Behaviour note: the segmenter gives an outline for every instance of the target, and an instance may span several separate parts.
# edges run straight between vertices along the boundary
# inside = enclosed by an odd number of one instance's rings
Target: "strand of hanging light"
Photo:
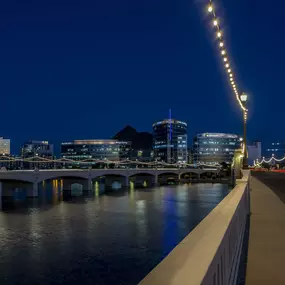
[[[209,167],[209,165],[206,165],[202,163],[193,164],[183,163],[168,163],[161,161],[147,162],[143,162],[136,160],[131,160],[127,159],[118,161],[106,160],[108,159],[100,160],[91,158],[89,159],[80,160],[76,160],[64,158],[54,159],[50,159],[38,156],[36,156],[28,158],[14,157],[10,157],[5,155],[1,155],[3,156],[0,156],[0,163],[22,162],[33,163],[42,163],[40,164],[48,163],[62,163],[69,164],[86,165],[94,163],[113,164],[120,165],[133,164],[138,165],[159,166],[159,165],[164,166],[176,167],[183,166],[195,167],[198,166],[205,166]],[[215,167],[220,167],[220,164],[216,164],[212,166]]]
[[[240,98],[240,97],[237,85],[233,71],[233,68],[229,58],[224,35],[222,30],[221,23],[221,22],[216,12],[215,7],[212,0],[208,0],[207,11],[209,15],[210,15],[212,19],[211,20],[213,27],[215,31],[215,37],[217,40],[217,42],[219,50],[228,79],[229,82],[237,100],[241,108],[244,112],[244,116],[245,122],[247,119],[247,111],[248,111],[242,102]]]
[[[254,161],[254,166],[259,166],[263,164],[264,163],[268,164],[272,162],[273,161],[277,162],[281,162],[285,160],[285,157],[281,158],[282,159],[277,159],[273,156],[268,160],[267,160],[263,157],[262,161],[259,162],[258,159],[255,163]]]

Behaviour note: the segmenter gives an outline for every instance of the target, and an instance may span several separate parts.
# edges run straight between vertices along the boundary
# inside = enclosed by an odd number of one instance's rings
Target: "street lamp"
[[[243,165],[243,169],[247,169],[248,167],[247,147],[246,133],[246,129],[247,113],[246,106],[248,97],[247,94],[243,93],[242,94],[240,97],[241,100],[244,107],[243,112],[243,123],[244,129],[243,138],[244,152]]]

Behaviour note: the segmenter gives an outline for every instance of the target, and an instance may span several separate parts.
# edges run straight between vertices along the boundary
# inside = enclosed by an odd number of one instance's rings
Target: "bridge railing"
[[[236,284],[237,276],[239,267],[241,251],[247,218],[249,211],[249,179],[250,174],[248,170],[244,174],[243,179],[239,180],[237,185],[201,223],[179,244],[175,247],[173,251],[138,284],[143,285],[179,285],[183,284],[196,285],[232,285]]]

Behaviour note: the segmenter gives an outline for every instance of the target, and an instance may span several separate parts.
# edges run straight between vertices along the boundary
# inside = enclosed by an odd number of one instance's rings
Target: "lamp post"
[[[243,132],[244,150],[243,165],[243,169],[247,169],[248,167],[247,147],[246,130],[247,112],[247,111],[248,110],[243,110]],[[242,94],[240,97],[241,100],[244,107],[246,107],[247,100],[248,98],[247,94],[243,93]]]

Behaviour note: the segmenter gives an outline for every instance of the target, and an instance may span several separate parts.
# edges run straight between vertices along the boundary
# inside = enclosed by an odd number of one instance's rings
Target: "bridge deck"
[[[250,231],[246,285],[265,285],[272,284],[277,285],[285,284],[285,272],[284,268],[285,260],[285,198],[285,175],[272,173],[257,173],[253,175],[251,183],[251,208]]]

